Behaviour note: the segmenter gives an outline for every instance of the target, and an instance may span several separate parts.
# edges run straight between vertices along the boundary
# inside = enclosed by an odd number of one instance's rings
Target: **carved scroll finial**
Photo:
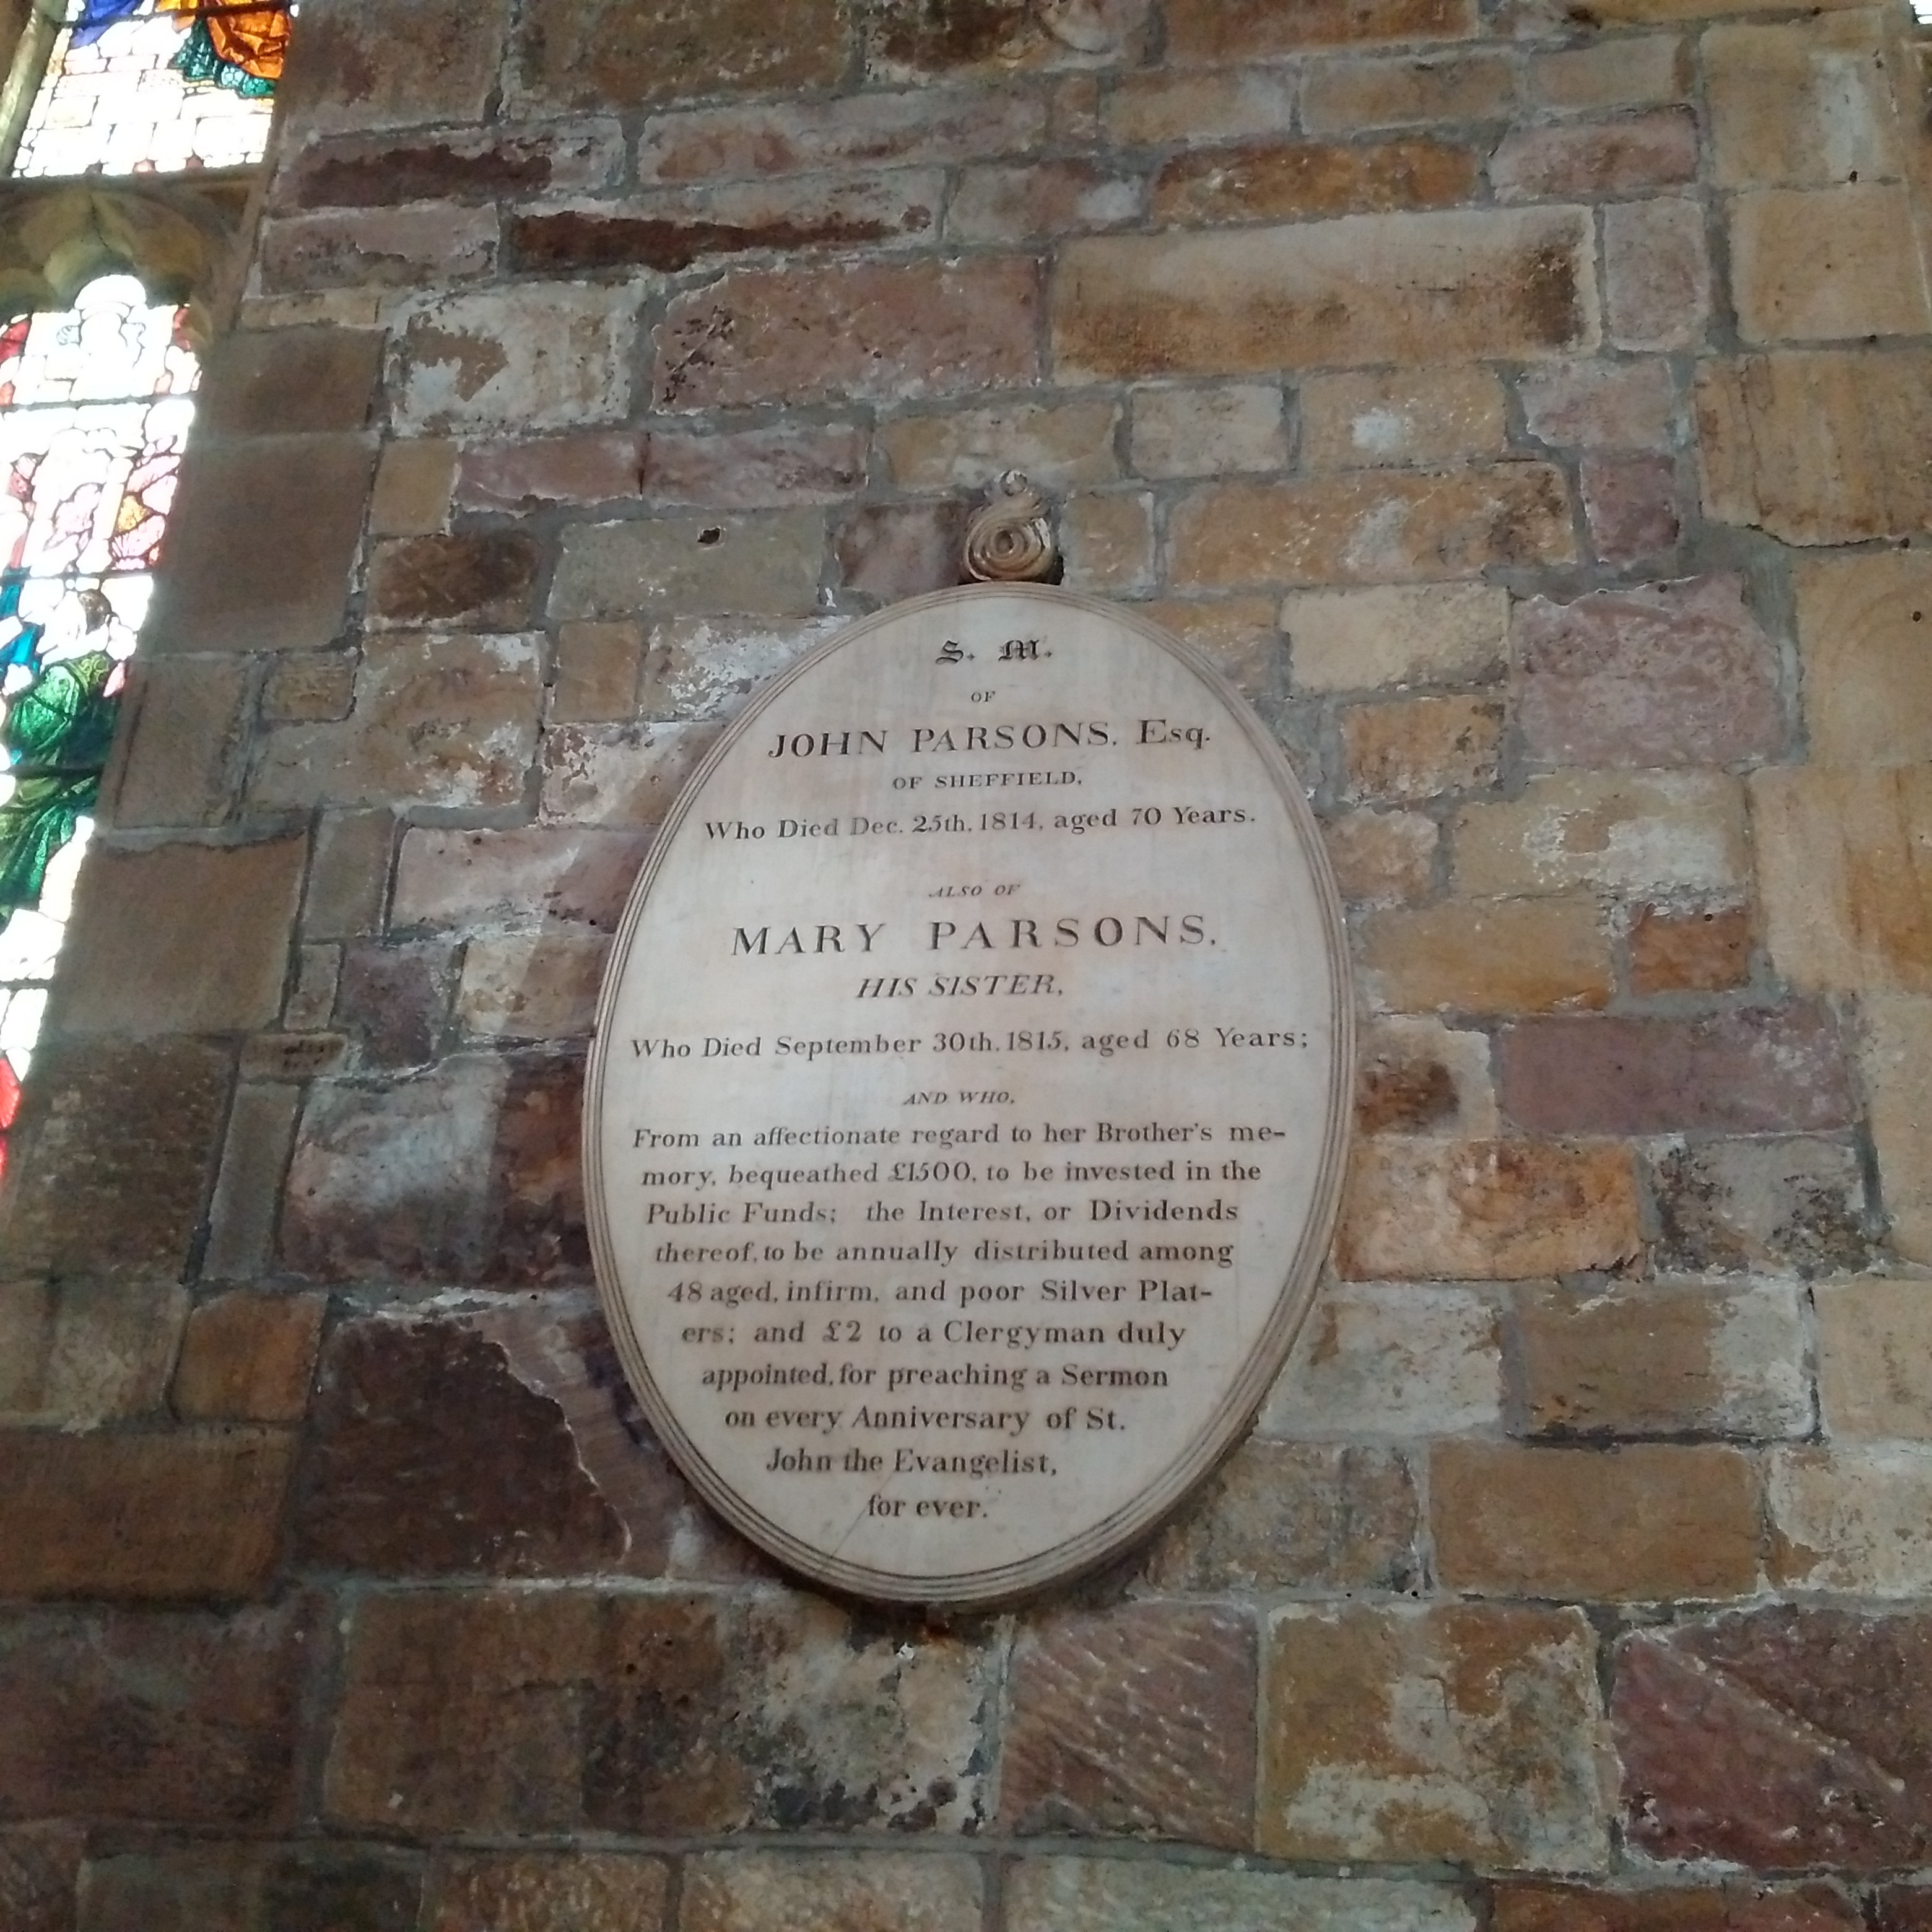
[[[1060,556],[1046,501],[1020,472],[1007,470],[990,487],[987,506],[974,516],[966,533],[964,561],[968,574],[976,581],[1003,583],[1042,581],[1052,576],[1059,565]]]

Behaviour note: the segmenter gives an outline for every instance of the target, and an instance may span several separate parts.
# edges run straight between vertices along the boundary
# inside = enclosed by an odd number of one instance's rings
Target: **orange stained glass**
[[[202,18],[215,55],[256,78],[272,82],[281,78],[291,29],[288,14],[279,7],[230,10],[208,6],[207,0],[158,0],[156,10]]]

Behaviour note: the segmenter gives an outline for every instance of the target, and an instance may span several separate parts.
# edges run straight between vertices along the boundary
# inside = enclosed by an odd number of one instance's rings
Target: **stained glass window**
[[[0,332],[0,1172],[4,1172],[6,1136],[36,1036],[111,740],[125,670],[148,599],[152,571],[193,410],[198,366],[183,334],[183,311],[152,305],[134,278],[115,276],[88,284],[70,310],[23,317]]]
[[[272,94],[283,67],[293,8],[283,4],[231,5],[208,0],[80,0],[57,35],[26,124],[13,171],[17,176],[123,176],[250,165],[261,158],[266,143]]]

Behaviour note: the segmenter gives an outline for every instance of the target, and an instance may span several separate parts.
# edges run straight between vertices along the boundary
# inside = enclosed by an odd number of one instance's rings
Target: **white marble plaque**
[[[1237,1438],[1278,1370],[1312,1294],[1339,1191],[1349,1094],[1352,1014],[1338,906],[1306,802],[1266,730],[1198,655],[1127,610],[1044,588],[976,587],[919,599],[851,628],[804,660],[736,721],[680,797],[632,898],[604,988],[586,1110],[586,1163],[597,1270],[627,1370],[654,1428],[706,1500],[772,1555],[830,1587],[878,1598],[963,1606],[1024,1595],[1112,1556],[1168,1511]]]

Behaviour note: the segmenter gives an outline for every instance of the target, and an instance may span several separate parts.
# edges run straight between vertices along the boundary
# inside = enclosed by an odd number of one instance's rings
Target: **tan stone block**
[[[1431,1456],[1431,1508],[1442,1583],[1450,1590],[1610,1601],[1720,1597],[1748,1594],[1759,1587],[1759,1496],[1753,1465],[1744,1454],[1726,1446],[1634,1444],[1600,1450],[1462,1442],[1438,1444]]]
[[[1151,215],[1156,224],[1192,224],[1311,220],[1401,209],[1453,208],[1474,197],[1479,158],[1470,146],[1413,136],[1370,144],[1276,142],[1184,152],[1167,162],[1154,179]]]
[[[1294,124],[1298,78],[1294,72],[1252,67],[1216,73],[1162,71],[1130,73],[1118,77],[1102,104],[1102,124],[1106,139],[1115,146],[1137,147],[1225,141],[1288,130]]]
[[[1636,995],[1725,991],[1744,985],[1750,978],[1754,934],[1750,908],[1741,907],[1680,910],[1645,905],[1636,909],[1629,929],[1630,991]]]
[[[1479,31],[1475,0],[1304,0],[1286,8],[1275,0],[1171,0],[1167,19],[1168,56],[1180,63],[1250,60],[1312,49],[1410,40],[1466,38]]]
[[[1660,34],[1644,38],[1619,37],[1570,50],[1532,56],[1528,64],[1529,90],[1536,100],[1547,107],[1584,110],[1652,105],[1681,99],[1690,91],[1690,68],[1685,44],[1676,36]]]
[[[1440,828],[1434,820],[1418,812],[1354,811],[1323,822],[1323,842],[1342,898],[1354,904],[1408,904],[1427,896],[1433,888],[1435,857],[1440,841]]]
[[[1490,788],[1498,776],[1504,709],[1500,698],[1454,696],[1426,698],[1345,707],[1336,718],[1345,758],[1345,793],[1356,800],[1413,803],[1450,794]]]
[[[1802,990],[1932,992],[1932,765],[1859,767],[1817,766],[1762,770],[1750,778],[1752,820],[1768,948],[1776,969]]]
[[[1554,447],[1660,450],[1670,447],[1675,424],[1676,399],[1670,368],[1660,358],[1635,361],[1550,364],[1527,372],[1518,382],[1528,434]]]
[[[540,767],[539,825],[653,829],[661,822],[693,770],[717,739],[718,726],[708,722],[666,724],[644,722],[627,725],[561,727],[545,733]]]
[[[1932,1378],[1925,1371],[1932,1355],[1932,1280],[1916,1277],[1900,1280],[1870,1279],[1818,1284],[1812,1291],[1817,1321],[1820,1402],[1825,1432],[1832,1438],[1872,1437],[1932,1441]]]
[[[180,1288],[73,1282],[0,1285],[0,1423],[84,1430],[159,1409],[188,1314],[188,1297]]]
[[[1916,250],[1899,246],[1900,236],[1911,233],[1912,218],[1904,186],[1862,184],[1820,190],[1768,189],[1739,194],[1730,203],[1732,280],[1741,336],[1748,342],[1829,340],[1923,334],[1929,324],[1927,299]]]
[[[294,982],[290,988],[282,1009],[283,1023],[290,1030],[299,1032],[326,1028],[332,1016],[340,978],[344,949],[338,944],[314,944],[301,946],[297,953]]]
[[[1814,763],[1863,765],[1932,761],[1932,558],[1918,550],[1893,550],[1852,556],[1800,560],[1794,568],[1805,715]]]
[[[1171,518],[1171,578],[1178,585],[1345,584],[1476,576],[1494,565],[1567,562],[1575,554],[1565,483],[1560,471],[1541,464],[1515,463],[1448,472],[1376,472],[1309,482],[1214,484],[1196,490],[1177,505]]]
[[[1419,372],[1403,370],[1311,375],[1300,387],[1303,461],[1312,470],[1420,466],[1504,454],[1508,442],[1504,389],[1493,370],[1467,365]]]
[[[1139,224],[1147,201],[1144,181],[1138,173],[1108,170],[1090,159],[1059,158],[1017,166],[971,167],[962,171],[946,211],[946,232],[948,242],[981,244],[1057,240],[1070,233]]]
[[[1498,1130],[1488,1038],[1480,1032],[1453,1030],[1435,1018],[1388,1016],[1369,1024],[1358,1040],[1355,1116],[1358,1130],[1365,1134],[1441,1134],[1467,1138],[1492,1135]]]
[[[1204,600],[1156,600],[1135,605],[1136,612],[1202,651],[1252,704],[1267,704],[1286,694],[1286,652],[1276,624],[1275,604],[1268,598],[1237,597]]]
[[[210,1211],[210,1236],[202,1261],[202,1278],[214,1280],[247,1277],[268,1270],[282,1180],[291,1148],[299,1095],[292,1086],[244,1084],[238,1088],[231,1109],[226,1144]]]
[[[380,922],[388,887],[394,820],[389,811],[378,809],[362,812],[323,812],[319,820],[302,912],[302,936],[310,941],[346,938],[374,932]]]
[[[1605,25],[1658,25],[1762,10],[1754,0],[1594,0],[1592,10],[1598,23]],[[1820,13],[1864,8],[1870,0],[1820,0],[1816,10]]]
[[[1722,187],[1823,186],[1894,178],[1900,172],[1901,145],[1883,53],[1883,37],[1877,9],[1866,8],[1836,20],[1824,15],[1775,25],[1727,24],[1707,29],[1700,41],[1717,179]]]
[[[1280,620],[1290,640],[1295,684],[1304,691],[1336,692],[1472,682],[1491,676],[1507,660],[1509,599],[1502,589],[1476,584],[1293,592],[1283,600]]]
[[[566,622],[560,627],[555,654],[555,674],[547,712],[550,719],[560,722],[620,722],[634,716],[645,641],[645,626],[634,621]]]
[[[234,1031],[270,1025],[279,1012],[308,842],[300,836],[231,847],[170,844],[135,853],[96,846],[81,870],[68,951],[50,1009],[50,1028],[70,1035],[160,1035]]]
[[[1859,1062],[1870,1107],[1870,1125],[1877,1156],[1881,1192],[1890,1226],[1891,1244],[1899,1253],[1916,1262],[1932,1262],[1932,999],[1889,994],[1869,994],[1861,1001],[1864,1024]]]
[[[0,1433],[0,1592],[10,1598],[97,1598],[156,1600],[250,1597],[265,1592],[279,1559],[284,1504],[294,1463],[294,1438],[286,1432],[236,1429],[67,1435],[38,1431]]]
[[[360,209],[266,219],[262,224],[255,253],[257,274],[265,293],[307,292],[340,288],[418,290],[479,280],[493,274],[498,256],[500,223],[494,209],[455,209],[446,204],[420,207]]]
[[[568,930],[480,937],[467,946],[457,1001],[458,1018],[472,1034],[531,1040],[585,1037],[590,1033],[610,941],[602,935]]]
[[[1580,1610],[1406,1605],[1286,1607],[1270,1618],[1258,1842],[1267,1853],[1292,1858],[1462,1862],[1480,1866],[1577,1870],[1606,1867],[1614,1774],[1596,1678],[1596,1640]]]
[[[236,758],[248,668],[236,658],[159,657],[133,666],[132,688],[124,699],[116,754],[118,775],[103,821],[122,829],[158,827],[207,828],[218,825],[226,816],[237,785]]]
[[[1150,494],[1084,494],[1069,498],[1061,508],[1058,532],[1065,560],[1064,583],[1069,590],[1106,595],[1118,595],[1150,588],[1154,574],[1154,500]]]
[[[1603,211],[1606,312],[1610,340],[1618,347],[1636,350],[1699,348],[1704,341],[1713,309],[1712,278],[1701,204],[1688,199],[1661,196],[1610,205]]]
[[[449,1858],[443,1871],[428,1932],[473,1932],[485,1926],[508,1932],[659,1932],[669,1888],[666,1863],[656,1858],[608,1852],[458,1854]]]
[[[1475,896],[1564,893],[1582,890],[1629,894],[1675,892],[1730,892],[1744,884],[1750,877],[1742,787],[1738,780],[1715,772],[1580,773],[1532,777],[1518,801],[1466,804],[1451,823],[1453,867],[1457,890]]]
[[[931,1857],[882,1852],[797,1854],[742,1852],[706,1853],[690,1861],[686,1869],[678,1932],[849,1932],[863,1926],[893,1927],[896,1932],[980,1932],[982,1920],[980,1868],[976,1861],[958,1855]]]
[[[574,924],[607,933],[614,930],[649,841],[630,831],[605,832],[532,826],[494,831],[412,827],[404,834],[398,866],[392,928],[454,927],[470,930]]]
[[[318,10],[304,35],[302,54],[290,68],[281,109],[292,134],[308,136],[336,129],[365,130],[481,119],[496,82],[508,9],[505,0],[426,0],[395,16],[356,8]],[[301,140],[290,140],[290,151],[299,149]]]
[[[370,508],[369,534],[379,538],[433,534],[446,529],[456,469],[458,446],[446,440],[422,439],[386,443],[378,464]]]
[[[390,392],[392,427],[402,434],[568,428],[622,418],[629,405],[638,300],[634,288],[530,282],[496,290],[424,298],[406,304],[394,324],[397,338]]]
[[[1630,195],[1643,189],[1684,185],[1696,179],[1698,151],[1696,117],[1690,108],[1672,106],[1599,121],[1561,122],[1517,128],[1506,134],[1489,160],[1488,176],[1499,202]]]
[[[1320,1932],[1474,1932],[1474,1915],[1454,1886],[1354,1876],[1345,1878],[1305,1877],[1287,1872],[1132,1858],[1064,1857],[1025,1857],[1010,1865],[1006,1894],[1008,1932],[1228,1932],[1233,1928],[1292,1927]]]
[[[867,80],[890,82],[974,75],[1004,78],[1016,70],[1133,64],[1146,52],[1151,0],[1094,0],[1075,21],[1069,16],[1042,16],[1024,0],[994,0],[966,14],[936,12],[921,0],[875,0],[859,11],[862,61]]]
[[[1932,470],[1922,458],[1932,439],[1932,352],[1914,350],[1828,350],[1783,352],[1700,364],[1695,392],[1706,514],[1725,522],[1756,526],[1791,544],[1839,544],[1920,533],[1932,520]]]
[[[1588,1293],[1539,1284],[1516,1296],[1515,1360],[1524,1419],[1531,1433],[1636,1436],[1711,1432],[1756,1437],[1796,1436],[1808,1432],[1811,1420],[1805,1336],[1797,1288],[1789,1283],[1760,1282],[1718,1288],[1622,1283]]]
[[[283,728],[269,734],[256,761],[253,800],[266,808],[416,802],[460,809],[507,805],[520,798],[536,743],[541,689],[538,640],[530,634],[388,634],[370,639],[358,674],[354,711],[346,721]]]
[[[1593,348],[1596,338],[1594,252],[1581,210],[1548,208],[1350,215],[1324,222],[1216,233],[1089,238],[1067,244],[1054,274],[1052,316],[1054,367],[1061,381],[1178,374],[1270,374],[1284,367],[1377,362],[1458,363],[1479,357],[1536,357]]]
[[[1932,1447],[1917,1442],[1791,1447],[1773,1454],[1767,1484],[1773,1536],[1769,1576],[1774,1586],[1833,1591],[1860,1596],[1922,1597],[1932,1586]]]
[[[364,428],[379,376],[384,341],[380,330],[320,327],[280,328],[266,333],[238,332],[221,336],[205,352],[196,407],[196,424],[204,438],[353,431]]]
[[[1289,458],[1284,399],[1278,388],[1252,384],[1232,384],[1213,388],[1147,388],[1135,392],[1130,456],[1134,473],[1145,477],[1201,476],[1286,468]]]
[[[356,658],[345,651],[285,656],[272,663],[262,688],[260,715],[264,723],[322,722],[345,717],[352,706]]]
[[[640,610],[653,614],[766,613],[806,616],[815,612],[826,541],[824,512],[806,509],[783,512],[720,517],[685,515],[572,526],[565,533],[550,597],[550,614],[563,619],[623,617]]]
[[[176,1414],[190,1420],[299,1422],[305,1412],[326,1304],[322,1296],[232,1292],[200,1304],[189,1318],[173,1380],[172,1400]]]
[[[645,661],[638,715],[648,720],[666,722],[730,716],[763,684],[843,626],[839,619],[739,620],[706,617],[672,620],[652,626],[651,645]]]
[[[1016,403],[940,415],[904,416],[882,423],[877,435],[895,483],[906,490],[977,490],[1006,468],[1019,468],[1035,484],[1052,490],[1110,482],[1120,473],[1112,445],[1120,412],[1117,404],[1101,399],[1058,404]]]
[[[1526,899],[1460,899],[1420,908],[1378,911],[1361,922],[1360,963],[1370,1000],[1382,1012],[1503,1013],[1594,1010],[1608,1004],[1614,985],[1610,941],[1598,906],[1586,897]]]
[[[1257,1427],[1263,1436],[1304,1440],[1339,1438],[1446,1436],[1493,1430],[1502,1420],[1503,1392],[1501,1324],[1496,1306],[1478,1294],[1462,1288],[1329,1282],[1322,1288],[1288,1364],[1269,1394]]]
[[[1491,50],[1397,58],[1328,60],[1311,67],[1301,98],[1304,125],[1312,133],[1348,135],[1361,128],[1439,122],[1480,121],[1506,116],[1514,93],[1512,64],[1506,52]]]
[[[1336,1261],[1347,1280],[1492,1280],[1618,1268],[1639,1254],[1643,1241],[1630,1155],[1620,1146],[1498,1140],[1442,1141],[1427,1137],[1385,1137],[1358,1142],[1346,1191]]]

